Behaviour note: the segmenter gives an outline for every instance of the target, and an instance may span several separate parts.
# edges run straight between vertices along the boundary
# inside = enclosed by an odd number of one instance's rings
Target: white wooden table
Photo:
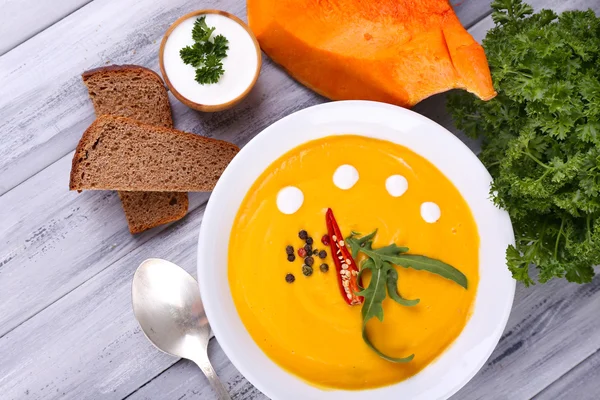
[[[213,398],[206,381],[192,364],[157,352],[144,337],[133,317],[130,300],[130,284],[135,267],[146,257],[168,258],[195,275],[197,235],[209,194],[190,194],[190,213],[184,220],[134,236],[129,235],[118,197],[112,192],[68,192],[68,178],[73,151],[84,129],[94,120],[93,109],[79,75],[85,70],[107,64],[139,64],[158,70],[157,52],[162,34],[177,17],[198,8],[224,9],[245,19],[245,0],[79,0],[0,0],[0,399],[156,399]],[[600,399],[600,277],[583,287],[558,281],[527,289],[519,285],[508,325],[499,345],[485,366],[454,399]],[[231,141],[241,146],[269,124],[299,109],[326,101],[297,83],[266,59],[257,86],[245,101],[230,111],[205,115],[189,109],[170,96],[176,128]],[[235,399],[256,400],[265,398],[229,362],[214,339],[208,348],[215,367]],[[465,0],[455,7],[460,19],[478,41],[492,25],[488,0]],[[446,112],[443,94],[420,103],[415,109],[452,130],[476,152],[479,145],[455,130]],[[600,0],[529,0],[536,10],[545,7],[557,10],[591,8],[600,15]]]

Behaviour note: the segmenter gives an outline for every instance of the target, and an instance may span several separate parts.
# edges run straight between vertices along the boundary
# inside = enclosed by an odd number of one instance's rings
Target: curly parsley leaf
[[[224,73],[222,59],[226,57],[229,48],[227,39],[222,35],[217,35],[210,39],[215,30],[215,27],[208,27],[205,20],[205,16],[196,19],[192,32],[192,37],[195,43],[191,46],[186,46],[180,50],[180,56],[184,63],[192,66],[196,69],[195,80],[202,85],[217,83]]]
[[[192,37],[195,42],[204,42],[208,41],[215,29],[214,27],[208,27],[206,23],[206,16],[198,17],[194,23],[192,31]]]
[[[483,43],[498,96],[487,103],[464,93],[454,93],[449,96],[448,107],[458,127],[471,137],[483,137],[483,145],[480,157],[494,178],[491,190],[493,200],[511,215],[517,243],[506,250],[507,264],[514,278],[528,285],[535,283],[530,274],[530,266],[535,265],[539,272],[538,279],[542,283],[556,277],[579,283],[590,282],[594,275],[593,265],[600,265],[600,68],[600,19],[591,11],[566,11],[559,16],[548,9],[534,14],[531,7],[519,0],[495,0],[492,5],[496,27],[489,31]]]

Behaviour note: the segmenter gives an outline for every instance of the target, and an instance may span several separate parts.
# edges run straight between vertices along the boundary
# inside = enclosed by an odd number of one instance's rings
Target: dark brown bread
[[[139,233],[151,228],[183,218],[186,214],[188,209],[188,198],[187,193],[177,192],[156,192],[118,191],[127,218],[129,229],[131,233]]]
[[[107,114],[132,118],[148,124],[169,128],[173,127],[170,104],[165,86],[160,76],[150,69],[133,65],[113,65],[84,72],[82,77],[94,106],[97,116]]]
[[[167,93],[162,79],[153,71],[143,67],[132,65],[114,65],[87,71],[82,75],[83,81],[87,87],[97,115],[109,114],[137,119],[142,122],[168,128],[173,128],[171,111]],[[187,193],[179,192],[123,192],[119,193],[131,233],[138,233],[151,228],[183,218],[187,214],[188,204],[188,198]]]
[[[212,190],[223,171],[239,150],[235,145],[223,141],[207,138],[190,133],[144,124],[132,119],[105,115],[100,117],[87,129],[78,145],[73,159],[70,183],[70,190],[170,191],[208,191]]]

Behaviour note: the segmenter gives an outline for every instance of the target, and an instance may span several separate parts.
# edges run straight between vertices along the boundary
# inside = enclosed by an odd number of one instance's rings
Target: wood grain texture
[[[0,10],[2,10],[2,22],[0,25],[0,55],[4,54],[25,41],[93,0],[69,0],[51,1],[29,0],[0,0]]]
[[[600,307],[600,276],[596,276],[592,283],[585,285],[578,285],[559,280],[529,288],[518,285],[514,304],[507,326],[499,344],[485,365],[470,383],[455,395],[454,399],[487,399],[492,392],[499,399],[530,399],[591,355],[600,347],[600,319],[592,317]]]
[[[83,71],[109,63],[142,65],[158,71],[158,49],[162,36],[170,24],[182,15],[199,8],[216,8],[230,12],[245,19],[245,0],[208,1],[200,4],[189,0],[158,1],[154,0],[129,0],[123,1],[95,0],[27,41],[0,58],[0,82],[4,91],[12,96],[0,96],[0,132],[0,195],[9,190],[65,155],[74,149],[83,131],[93,120],[93,113],[80,77]],[[489,7],[489,0],[479,1],[466,0],[456,8],[458,16],[468,21],[476,21],[480,16],[480,12]],[[268,92],[269,97],[284,92]]]
[[[559,379],[554,382],[535,397],[534,400],[576,399],[581,400],[596,400],[600,391],[600,347],[596,352],[582,362]]]
[[[116,193],[108,192],[85,192],[81,194],[68,191],[68,178],[72,154],[71,152],[9,192],[0,197],[0,220],[5,221],[0,227],[0,292],[7,300],[0,303],[0,336],[63,296],[121,257],[161,231],[161,227],[134,237],[130,235]],[[266,62],[262,72],[271,76],[269,80],[259,80],[253,92],[237,107],[218,114],[199,114],[171,98],[175,126],[180,129],[198,133],[211,133],[207,136],[227,140],[241,146],[266,126],[290,113],[321,101],[320,97],[297,85],[271,64]],[[190,197],[190,211],[207,200],[208,194],[195,194]],[[277,90],[283,90],[280,96],[266,96]],[[38,290],[43,284],[44,290]]]
[[[191,195],[190,214],[181,221],[134,237],[130,236],[116,195],[108,192],[75,194],[67,191],[70,156],[81,134],[93,118],[93,110],[79,76],[82,71],[107,63],[136,63],[158,70],[156,53],[163,31],[179,16],[200,7],[224,9],[239,16],[245,15],[243,0],[210,1],[201,5],[191,1],[124,0],[120,1],[96,0],[0,57],[0,83],[6,96],[0,96],[0,224],[0,397],[10,399],[92,399],[151,399],[212,398],[208,385],[195,366],[157,352],[142,335],[132,315],[130,301],[130,281],[137,264],[147,257],[163,257],[178,263],[194,274],[197,233],[208,194]],[[513,311],[502,340],[485,367],[454,399],[527,399],[539,393],[541,399],[563,398],[563,394],[579,399],[597,391],[594,383],[580,384],[582,379],[593,379],[600,342],[596,315],[600,305],[600,279],[589,285],[578,286],[559,281],[528,289],[518,287]],[[235,142],[241,147],[260,130],[289,113],[323,101],[266,60],[256,87],[245,101],[231,110],[215,114],[200,114],[183,106],[171,96],[176,128]],[[265,398],[235,370],[213,339],[209,349],[216,368],[236,399],[255,400]],[[489,1],[465,0],[455,9],[465,25],[478,21],[470,30],[479,41],[492,24],[490,17],[483,18],[489,10]],[[479,145],[453,129],[444,104],[445,95],[437,95],[414,108],[452,130],[476,152]],[[538,10],[542,4],[553,9],[593,7],[598,14],[600,5],[596,0],[576,0],[564,3],[556,0],[531,1]],[[0,13],[0,27],[6,15]]]
[[[0,385],[3,399],[20,399],[27,393],[33,398],[60,399],[81,399],[122,398],[134,391],[150,378],[158,374],[178,360],[156,350],[143,335],[133,315],[131,304],[131,279],[137,266],[150,255],[171,260],[195,275],[195,258],[198,229],[202,219],[203,208],[197,208],[179,223],[172,225],[140,247],[130,252],[119,260],[108,265],[93,278],[39,313],[38,317],[30,319],[0,339]]]

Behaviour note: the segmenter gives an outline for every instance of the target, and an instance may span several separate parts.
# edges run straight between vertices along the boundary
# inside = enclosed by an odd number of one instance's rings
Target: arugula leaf
[[[594,275],[592,265],[600,265],[600,68],[600,19],[591,11],[566,11],[559,16],[548,9],[534,14],[531,7],[519,0],[496,0],[491,3],[496,27],[489,31],[483,43],[498,96],[486,103],[466,93],[449,94],[448,108],[458,128],[471,137],[484,139],[480,157],[494,178],[490,192],[494,203],[508,211],[513,223],[517,243],[506,250],[507,264],[514,277],[527,286],[535,282],[530,276],[530,266],[535,265],[539,272],[537,280],[543,283],[554,278],[563,278],[576,283],[590,282]]]
[[[396,363],[406,363],[412,361],[414,357],[414,354],[403,358],[395,358],[387,355],[383,353],[374,346],[370,340],[367,333],[366,327],[366,323],[363,323],[362,334],[363,341],[367,344],[368,347],[382,358],[388,361]]]
[[[361,312],[362,311],[363,323],[366,323],[371,318],[376,317],[383,323],[383,309],[382,304],[386,297],[386,284],[388,268],[390,268],[389,263],[381,267],[376,267],[374,262],[363,264],[361,271],[367,269],[371,269],[371,279],[368,287],[356,294],[365,298]]]
[[[362,307],[362,316],[363,320],[362,335],[364,342],[376,353],[381,357],[391,362],[400,363],[410,362],[414,358],[414,354],[404,358],[397,358],[391,357],[383,353],[374,346],[368,337],[367,328],[367,322],[374,317],[378,318],[380,322],[383,322],[384,314],[382,304],[386,297],[386,287],[390,287],[388,280],[389,273],[392,271],[396,272],[393,266],[388,263],[384,263],[378,268],[373,260],[369,259],[362,265],[361,272],[371,269],[371,279],[367,288],[357,293],[359,296],[364,296],[365,300]],[[393,292],[398,297],[396,285],[393,287]]]
[[[211,37],[215,30],[215,27],[208,27],[205,20],[205,16],[196,19],[192,32],[192,37],[195,42],[192,46],[186,46],[180,50],[180,56],[184,63],[192,66],[196,68],[195,75],[195,80],[202,85],[217,83],[224,72],[222,61],[227,55],[228,45],[228,40],[222,35],[216,35],[211,42]]]
[[[398,274],[395,268],[391,267],[388,271],[387,278],[387,290],[388,296],[399,304],[405,306],[413,306],[417,305],[420,301],[420,299],[409,300],[402,297],[398,291],[397,287],[398,278]]]
[[[374,250],[372,244],[377,232],[377,230],[360,238],[358,233],[353,231],[345,240],[346,245],[350,247],[354,259],[362,252],[368,257],[362,264],[357,279],[360,285],[364,271],[371,271],[371,277],[368,286],[356,294],[365,298],[361,312],[363,320],[362,335],[363,339],[368,346],[381,357],[389,361],[399,363],[409,362],[414,358],[414,354],[404,358],[396,358],[386,355],[376,348],[370,341],[366,330],[367,322],[375,316],[382,323],[384,315],[383,305],[386,295],[399,304],[405,306],[414,306],[420,303],[419,299],[412,300],[404,299],[398,291],[398,272],[392,264],[424,270],[440,275],[457,283],[467,289],[467,278],[459,271],[453,267],[440,261],[423,256],[404,254],[410,249],[392,244]]]
[[[438,275],[453,281],[466,289],[467,287],[467,278],[462,272],[452,266],[441,261],[424,256],[405,254],[409,249],[405,247],[399,247],[395,244],[391,244],[387,246],[377,249],[372,249],[372,241],[377,231],[374,232],[362,238],[356,238],[353,231],[350,237],[346,238],[346,242],[351,249],[354,259],[361,252],[370,257],[378,268],[381,268],[381,263],[386,262],[406,268],[412,268],[418,270],[424,270]]]

